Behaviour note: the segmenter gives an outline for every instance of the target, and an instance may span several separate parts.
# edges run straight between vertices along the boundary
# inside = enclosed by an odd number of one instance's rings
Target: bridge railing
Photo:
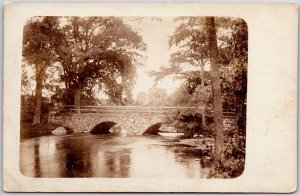
[[[145,113],[152,114],[150,113],[163,114],[168,114],[173,113],[177,111],[181,111],[196,110],[200,112],[203,112],[203,107],[168,107],[152,106],[154,107],[148,106],[84,106],[64,105],[66,106],[56,107],[50,109],[49,116],[52,115],[60,114],[77,113],[100,113],[98,114],[104,113],[108,114],[109,113],[113,113],[117,114],[124,113],[122,114],[129,113]],[[231,111],[223,110],[223,114],[227,116],[235,116],[236,113]],[[206,108],[206,113],[210,115],[214,114],[213,113],[212,109]]]
[[[79,106],[68,105],[60,107],[55,107],[49,110],[51,114],[62,113],[150,113],[148,114],[155,113],[161,113],[177,111],[196,109],[202,110],[202,107],[162,107],[154,106],[156,107],[146,106]]]

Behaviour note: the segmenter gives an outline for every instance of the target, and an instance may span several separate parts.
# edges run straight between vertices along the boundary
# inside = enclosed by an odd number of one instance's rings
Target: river
[[[112,177],[121,178],[206,178],[209,172],[208,168],[202,168],[199,160],[201,159],[176,153],[167,146],[169,137],[163,136],[128,136],[124,137],[120,136],[104,135],[78,134],[72,134],[74,135],[56,136],[51,135],[22,140],[20,146],[20,169],[23,175],[31,177],[89,177],[112,178]]]

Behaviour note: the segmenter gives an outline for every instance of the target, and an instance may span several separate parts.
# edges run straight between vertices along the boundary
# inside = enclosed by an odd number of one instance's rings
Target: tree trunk
[[[205,128],[206,126],[206,115],[205,117],[206,106],[204,102],[202,109],[202,128]],[[205,80],[204,75],[204,64],[205,63],[201,62],[201,85],[202,91],[204,88],[204,78]]]
[[[32,125],[36,125],[40,124],[41,112],[42,94],[42,75],[41,71],[43,70],[38,70],[37,68],[36,73],[36,84],[35,97],[35,101],[34,116]]]
[[[81,91],[83,90],[79,89],[75,89],[74,96],[74,103],[75,109],[78,109],[77,112],[80,113],[81,97]]]
[[[213,99],[214,120],[215,138],[215,155],[214,155],[216,162],[220,162],[222,154],[223,142],[223,123],[222,102],[222,97],[221,88],[220,75],[218,59],[218,52],[217,41],[214,17],[207,17],[206,19],[207,31],[208,40],[209,54],[211,69],[210,71],[212,83]]]

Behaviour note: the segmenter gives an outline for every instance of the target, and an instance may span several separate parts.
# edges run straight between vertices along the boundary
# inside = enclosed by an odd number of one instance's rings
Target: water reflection
[[[35,144],[34,147],[34,156],[35,156],[34,160],[35,168],[34,166],[35,172],[35,177],[41,177],[41,172],[40,163],[41,165],[40,160],[40,158],[35,158],[39,156],[39,145]]]
[[[130,156],[130,152],[129,150],[125,150],[123,151],[105,152],[102,159],[104,160],[103,163],[105,165],[103,171],[104,169],[104,173],[103,173],[105,177],[129,177],[129,166],[131,161]]]
[[[155,178],[167,177],[172,178],[206,178],[209,170],[201,167],[199,159],[189,157],[179,156],[164,145],[164,138],[156,137],[130,136],[132,137],[120,137],[108,135],[86,135],[48,136],[26,140],[21,142],[20,167],[22,173],[27,176],[34,177],[116,177],[120,178],[124,177]]]

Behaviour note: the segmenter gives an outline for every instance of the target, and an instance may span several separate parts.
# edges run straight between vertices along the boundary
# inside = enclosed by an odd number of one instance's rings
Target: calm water
[[[174,152],[166,146],[166,137],[158,136],[153,137],[137,136],[120,137],[109,135],[84,135],[51,136],[46,136],[24,140],[21,143],[20,152],[20,168],[22,173],[27,176],[34,177],[129,177],[152,178],[159,178],[163,177],[172,178],[206,178],[209,170],[201,168],[199,159],[190,157],[185,157]]]

